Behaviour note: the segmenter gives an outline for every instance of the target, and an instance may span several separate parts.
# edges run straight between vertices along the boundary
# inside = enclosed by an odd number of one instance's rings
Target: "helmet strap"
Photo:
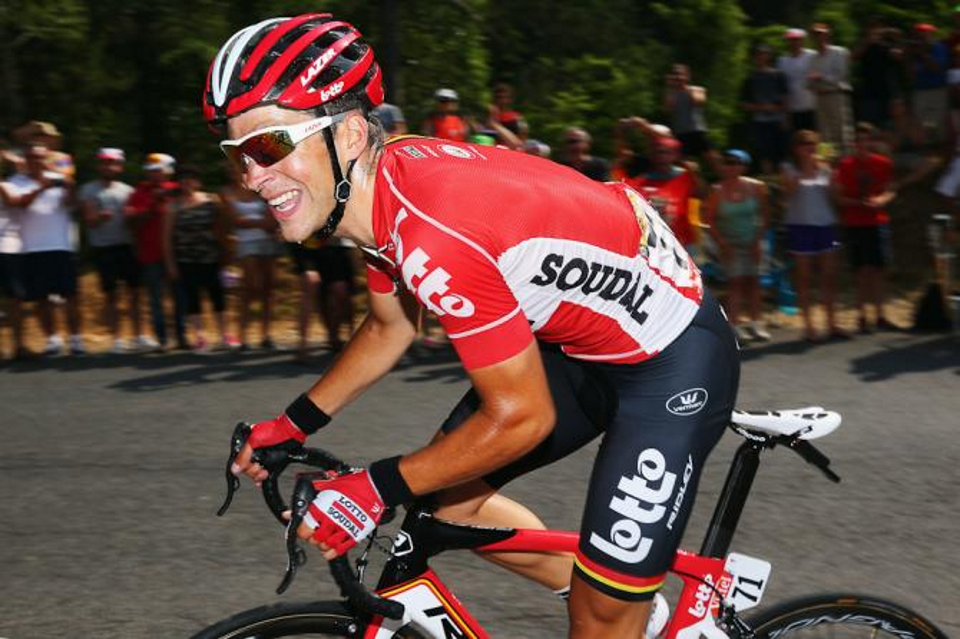
[[[335,184],[334,195],[336,202],[325,223],[315,234],[317,238],[324,239],[333,235],[344,215],[346,202],[350,199],[352,187],[350,180],[350,175],[357,160],[353,160],[348,163],[346,177],[341,170],[337,151],[334,142],[333,135],[330,128],[325,128],[322,132],[329,154]]]

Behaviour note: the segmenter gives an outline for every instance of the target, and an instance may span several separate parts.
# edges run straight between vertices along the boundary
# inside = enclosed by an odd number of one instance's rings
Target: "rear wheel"
[[[929,621],[916,613],[895,603],[867,596],[830,594],[796,599],[784,602],[769,610],[761,612],[748,622],[758,639],[776,639],[781,637],[793,639],[815,639],[819,638],[842,639],[866,638],[873,639],[947,639],[946,635]]]
[[[234,615],[207,628],[194,635],[191,639],[270,639],[286,637],[300,637],[306,639],[319,639],[325,637],[362,637],[366,625],[340,602],[325,602],[290,604],[284,603],[256,608]],[[420,635],[402,630],[395,636],[414,639]]]

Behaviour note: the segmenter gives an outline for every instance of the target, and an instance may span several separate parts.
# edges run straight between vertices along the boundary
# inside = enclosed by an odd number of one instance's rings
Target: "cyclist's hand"
[[[284,450],[291,452],[298,450],[306,439],[305,433],[284,413],[274,419],[256,423],[251,427],[251,431],[247,441],[236,458],[232,470],[235,475],[245,474],[255,481],[258,485],[268,477],[268,471],[252,459],[254,451],[264,453],[274,450]]]
[[[298,530],[298,536],[321,548],[326,559],[330,560],[344,553],[371,534],[383,516],[385,505],[367,470],[363,470],[326,480],[315,481],[313,485],[317,493]]]

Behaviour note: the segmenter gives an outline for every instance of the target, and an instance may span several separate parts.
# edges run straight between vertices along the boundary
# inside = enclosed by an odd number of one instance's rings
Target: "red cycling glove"
[[[325,543],[339,555],[344,553],[371,534],[383,516],[385,505],[367,470],[361,470],[356,472],[331,479],[314,481],[313,485],[318,494],[314,499],[302,521],[313,531],[313,540]]]
[[[332,418],[313,403],[306,395],[302,394],[287,407],[286,411],[275,419],[257,423],[252,426],[248,442],[254,450],[273,447],[292,442],[296,445],[303,445],[307,435],[312,434],[330,422]]]
[[[256,423],[251,427],[251,431],[247,441],[254,450],[275,446],[292,440],[299,444],[304,444],[307,435],[284,413],[274,419]]]

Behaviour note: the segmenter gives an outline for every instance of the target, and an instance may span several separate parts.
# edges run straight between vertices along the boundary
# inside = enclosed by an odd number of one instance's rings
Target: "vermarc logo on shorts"
[[[708,393],[704,388],[692,388],[676,394],[667,400],[665,407],[671,413],[678,416],[688,416],[700,412],[707,403]]]
[[[641,524],[656,524],[666,515],[666,503],[674,491],[677,474],[666,470],[666,459],[658,449],[648,448],[640,453],[637,460],[637,474],[628,476],[622,476],[617,487],[617,492],[609,503],[609,508],[622,518],[613,523],[608,538],[591,532],[590,544],[606,554],[622,562],[633,564],[641,562],[649,554],[653,540],[642,535]]]

